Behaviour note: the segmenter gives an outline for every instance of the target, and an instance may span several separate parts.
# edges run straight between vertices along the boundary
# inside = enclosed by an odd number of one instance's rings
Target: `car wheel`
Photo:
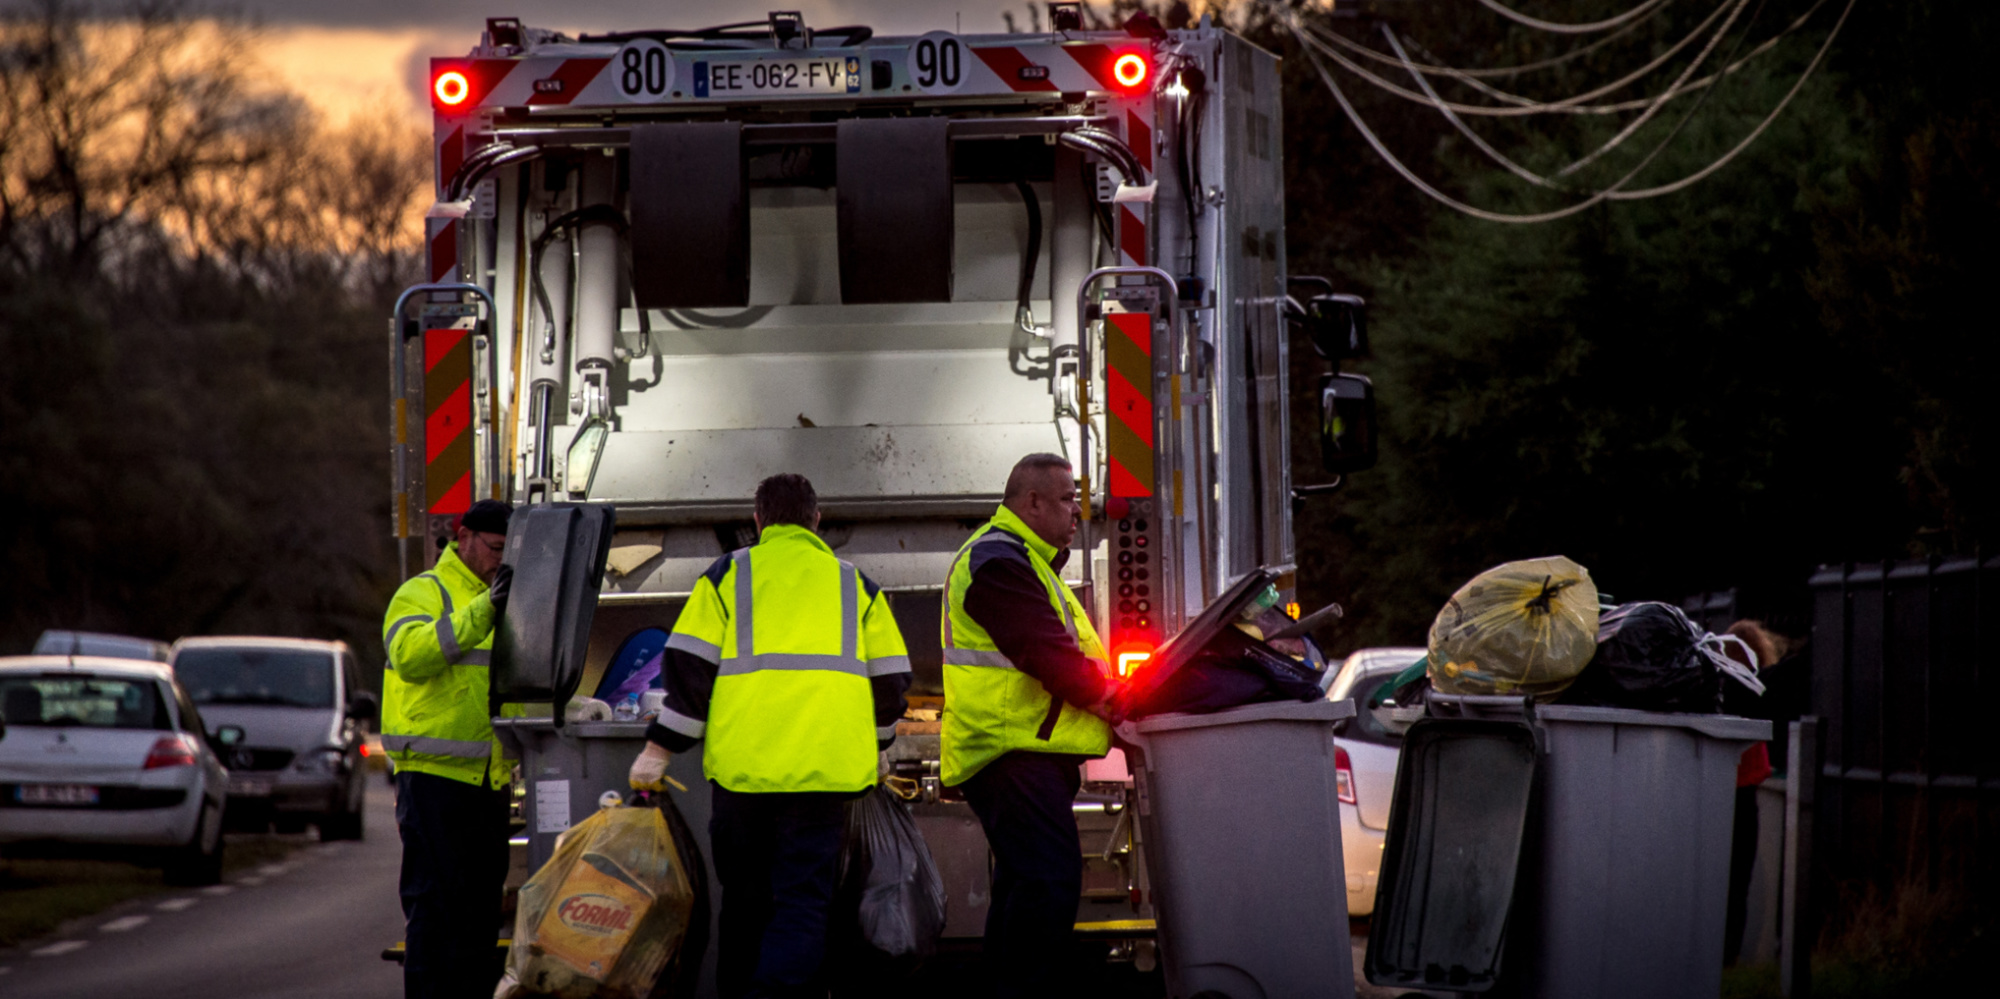
[[[344,811],[327,815],[319,822],[319,835],[321,843],[346,840],[360,840],[364,838],[364,803],[355,800]],[[359,795],[350,795],[352,799]]]
[[[204,809],[189,843],[178,849],[168,862],[164,871],[166,883],[177,886],[201,886],[214,885],[222,880],[224,846],[220,809]]]

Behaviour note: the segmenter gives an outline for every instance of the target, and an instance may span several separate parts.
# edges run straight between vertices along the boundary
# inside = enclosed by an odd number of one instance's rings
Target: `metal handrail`
[[[427,293],[475,294],[486,303],[487,319],[476,318],[471,336],[486,339],[488,369],[485,388],[478,393],[481,403],[497,383],[497,365],[493,326],[499,314],[495,301],[486,289],[476,284],[454,283],[425,283],[409,286],[401,292],[392,311],[390,326],[390,344],[392,377],[393,479],[396,509],[395,517],[400,579],[409,577],[409,504],[407,388],[405,349],[410,336],[404,328],[405,310],[412,297]],[[498,440],[493,428],[488,406],[478,405],[478,420],[487,432],[487,484],[498,483],[499,471]]]
[[[1085,328],[1091,289],[1099,281],[1107,277],[1137,276],[1154,278],[1164,283],[1170,332],[1178,333],[1180,326],[1180,302],[1177,282],[1168,272],[1152,266],[1113,266],[1092,270],[1079,283],[1077,293],[1078,338],[1080,385],[1088,386],[1094,373],[1090,339]],[[1095,598],[1094,564],[1090,557],[1094,541],[1091,525],[1091,513],[1094,508],[1094,469],[1089,422],[1091,418],[1087,401],[1079,400],[1076,417],[1078,423],[1083,486],[1081,527],[1084,556],[1081,576]]]

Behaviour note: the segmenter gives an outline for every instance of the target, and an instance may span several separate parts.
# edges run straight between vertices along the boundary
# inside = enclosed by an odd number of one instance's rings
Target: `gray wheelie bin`
[[[629,767],[644,745],[645,721],[569,722],[559,729],[552,718],[500,718],[492,721],[501,744],[521,760],[529,872],[538,871],[553,854],[558,836],[599,809],[600,797],[609,790],[628,798],[631,793],[628,780]],[[704,948],[697,987],[681,991],[703,997],[716,995],[714,948],[707,946],[718,924],[720,895],[709,844],[710,790],[703,775],[700,751],[674,755],[667,772],[690,790],[665,792],[686,822],[686,831],[706,867],[706,891],[697,886],[697,905],[705,894],[709,912],[705,923],[697,914],[683,948]]]
[[[1744,748],[1770,737],[1770,722],[1721,715],[1671,714],[1586,706],[1536,705],[1520,698],[1431,694],[1429,717],[1410,728],[1402,751],[1365,971],[1373,984],[1553,999],[1712,999],[1719,994],[1737,765]]]
[[[1333,725],[1354,712],[1351,703],[1318,701],[1256,704],[1209,714],[1162,714],[1120,726],[1119,736],[1136,749],[1134,762],[1140,829],[1156,904],[1162,959],[1171,996],[1177,999],[1301,999],[1355,995],[1334,764]]]

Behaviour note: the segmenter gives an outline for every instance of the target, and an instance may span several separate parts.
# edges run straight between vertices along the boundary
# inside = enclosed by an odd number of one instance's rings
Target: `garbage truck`
[[[953,555],[995,508],[1011,464],[1032,451],[1066,455],[1077,472],[1084,521],[1063,575],[1092,613],[1119,673],[1131,674],[1233,582],[1260,568],[1292,599],[1295,503],[1288,429],[1288,348],[1296,331],[1330,362],[1318,385],[1323,460],[1337,474],[1372,460],[1372,396],[1366,379],[1337,369],[1366,344],[1361,302],[1322,280],[1287,275],[1278,57],[1208,21],[1169,31],[1144,14],[1117,28],[1087,28],[1081,5],[1055,3],[1045,33],[876,36],[867,26],[815,26],[793,11],[707,29],[647,28],[574,36],[492,17],[469,54],[430,61],[437,199],[426,220],[428,281],[405,292],[391,321],[394,526],[403,574],[423,571],[451,517],[479,498],[608,506],[616,513],[577,690],[588,695],[620,658],[664,638],[698,575],[720,555],[753,542],[752,493],[766,475],[803,473],[820,493],[826,542],[890,594],[917,676],[893,763],[922,789],[915,811],[951,892],[947,937],[976,939],[984,923],[986,848],[970,809],[937,784],[941,593]],[[1077,805],[1091,866],[1078,932],[1104,938],[1108,954],[1149,961],[1152,911],[1125,809],[1133,782],[1116,756],[1093,766]],[[525,835],[554,837],[570,817],[541,817]],[[597,792],[577,788],[560,800],[593,809]],[[637,725],[604,730],[637,746]]]

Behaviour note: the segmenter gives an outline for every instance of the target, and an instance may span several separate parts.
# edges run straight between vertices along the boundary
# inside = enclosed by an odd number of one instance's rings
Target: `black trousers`
[[[713,784],[710,836],[714,865],[722,887],[716,984],[725,999],[823,995],[829,912],[835,889],[845,821],[845,804],[853,794],[817,792],[785,793],[741,793]]]
[[[1079,756],[1016,751],[992,761],[962,785],[965,797],[981,822],[994,857],[994,875],[983,946],[995,995],[1004,998],[1061,995],[1074,955],[1074,927],[1082,888],[1083,858],[1072,805],[1080,785]]]
[[[501,971],[497,943],[508,858],[508,798],[505,790],[491,790],[431,774],[398,772],[396,817],[403,848],[399,891],[406,920],[405,999],[491,999]]]

